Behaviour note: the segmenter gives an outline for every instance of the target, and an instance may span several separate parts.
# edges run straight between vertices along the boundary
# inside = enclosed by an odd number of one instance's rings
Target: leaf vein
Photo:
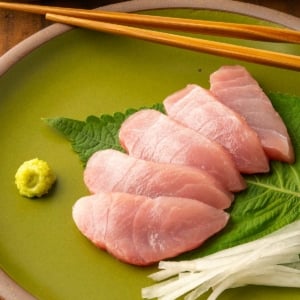
[[[261,182],[250,180],[247,181],[247,182],[252,185],[264,188],[268,190],[273,191],[279,192],[285,194],[294,195],[292,196],[300,197],[300,192],[298,192],[286,189],[285,188],[281,186],[279,187],[269,184]]]

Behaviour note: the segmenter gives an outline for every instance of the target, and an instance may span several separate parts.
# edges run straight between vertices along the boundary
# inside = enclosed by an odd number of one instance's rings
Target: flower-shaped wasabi
[[[21,195],[31,198],[36,197],[40,197],[48,193],[48,192],[56,180],[56,176],[50,168],[47,162],[44,161],[37,158],[30,160],[25,162],[20,166],[15,175],[15,182],[19,191]]]

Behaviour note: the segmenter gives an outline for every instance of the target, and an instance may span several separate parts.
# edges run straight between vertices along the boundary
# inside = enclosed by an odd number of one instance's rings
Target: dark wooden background
[[[50,24],[49,22],[45,21],[44,17],[27,13],[17,12],[0,9],[0,56],[16,44],[32,34]],[[61,6],[69,7],[90,8],[95,8],[107,4],[119,2],[122,0],[81,0],[41,1],[33,0],[7,1],[8,2],[24,2],[34,4]],[[295,16],[300,17],[300,1],[284,0],[250,0],[246,1],[240,0],[242,2],[246,2],[255,4],[275,9]]]

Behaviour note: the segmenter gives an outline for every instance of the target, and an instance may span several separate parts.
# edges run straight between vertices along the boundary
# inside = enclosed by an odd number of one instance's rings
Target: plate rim
[[[205,0],[164,0],[163,2],[160,0],[131,0],[103,6],[95,8],[110,11],[133,12],[152,9],[165,9],[180,8],[203,9],[207,10],[234,13],[267,21],[293,29],[300,29],[300,18],[269,8],[249,3],[240,2],[232,0],[217,0],[213,1]],[[72,29],[71,26],[55,23],[35,33],[17,44],[0,57],[0,77],[7,72],[10,68],[24,57],[53,38],[62,34]],[[10,278],[5,272],[0,269],[0,282],[4,285],[0,287],[0,298],[4,296],[6,300],[11,300],[17,298],[27,300],[35,300],[36,298],[30,294]]]
[[[300,18],[292,15],[269,8],[250,3],[240,2],[232,0],[214,0],[216,1],[203,0],[131,0],[103,6],[96,8],[109,11],[134,12],[142,10],[153,9],[187,8],[203,9],[215,11],[229,12],[256,18],[267,21],[293,29],[300,30]],[[5,73],[16,63],[32,51],[53,38],[72,29],[71,26],[55,23],[37,32],[20,42],[5,53],[0,58],[0,77]]]

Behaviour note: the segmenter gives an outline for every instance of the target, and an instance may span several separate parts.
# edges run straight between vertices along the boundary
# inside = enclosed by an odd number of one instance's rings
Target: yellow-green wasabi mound
[[[56,176],[50,168],[47,162],[44,161],[37,158],[24,162],[18,169],[15,175],[15,182],[19,191],[21,195],[29,198],[40,197],[48,193],[52,186],[56,180]]]

